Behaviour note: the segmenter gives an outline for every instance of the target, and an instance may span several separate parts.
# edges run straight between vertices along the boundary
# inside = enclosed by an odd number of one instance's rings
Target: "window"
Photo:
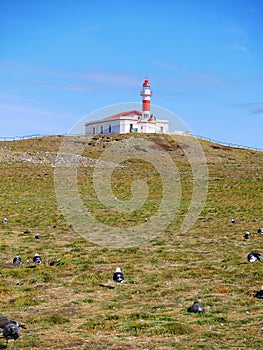
[[[96,128],[94,126],[93,128],[93,134],[97,133],[96,132]]]
[[[103,134],[103,126],[101,126],[101,134]]]
[[[112,131],[111,125],[109,125],[109,133],[113,132]]]

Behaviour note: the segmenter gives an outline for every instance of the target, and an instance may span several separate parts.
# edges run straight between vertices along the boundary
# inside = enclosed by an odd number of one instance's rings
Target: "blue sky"
[[[38,133],[43,135],[67,133],[80,119],[98,109],[112,104],[141,101],[140,92],[143,79],[148,75],[153,92],[152,103],[176,114],[189,126],[193,133],[215,139],[263,149],[263,34],[263,2],[259,0],[158,0],[146,1],[128,0],[124,1],[114,0],[95,1],[81,0],[1,0],[0,5],[0,115],[1,121],[0,136],[12,136]],[[174,121],[170,118],[170,130],[175,128]]]

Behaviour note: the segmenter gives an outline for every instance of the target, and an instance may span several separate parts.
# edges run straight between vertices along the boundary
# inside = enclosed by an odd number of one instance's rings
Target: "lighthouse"
[[[150,101],[152,94],[151,87],[149,81],[146,76],[142,84],[142,89],[140,92],[140,96],[142,96],[142,106],[141,110],[137,109],[132,110],[122,111],[116,114],[110,115],[105,115],[104,119],[90,121],[85,124],[85,133],[90,135],[99,134],[115,134],[138,133],[152,133],[165,134],[169,133],[169,121],[164,119],[157,119],[155,115],[151,112]]]
[[[147,78],[146,78],[143,83],[142,90],[140,94],[141,97],[142,95],[142,120],[149,120],[150,116],[150,97],[152,96],[152,92],[150,86],[150,84]]]

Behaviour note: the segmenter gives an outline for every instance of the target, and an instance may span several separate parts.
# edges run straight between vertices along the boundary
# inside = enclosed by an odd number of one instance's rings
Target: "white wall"
[[[138,133],[144,132],[142,133],[169,133],[169,122],[165,120],[161,121],[156,121],[156,123],[147,123],[143,122],[137,123],[137,119],[135,120],[129,120],[121,119],[119,120],[105,121],[93,123],[86,125],[86,134],[93,134],[93,129],[95,126],[95,134],[101,134],[101,127],[103,127],[103,134],[116,133],[130,133],[130,126],[132,123],[133,128],[137,128]],[[109,126],[111,126],[111,131],[110,133]]]
[[[158,133],[169,133],[169,123],[166,121],[160,121],[158,122],[157,120],[156,125],[157,134]]]
[[[86,133],[89,134],[94,134],[93,129],[94,127],[95,129],[95,134],[101,134],[101,127],[103,127],[103,134],[116,133],[120,133],[120,125],[118,121],[108,122],[108,121],[106,122],[92,123],[88,125],[86,125]],[[111,133],[110,130],[110,126],[111,128]]]
[[[121,123],[121,127],[122,133],[129,133],[130,131],[131,125],[132,123],[132,127],[137,129],[139,133],[140,129],[140,123],[137,123],[137,119],[135,120],[122,120]]]

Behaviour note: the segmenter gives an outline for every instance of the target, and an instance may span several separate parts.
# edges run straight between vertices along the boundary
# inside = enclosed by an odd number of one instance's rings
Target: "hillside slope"
[[[262,313],[262,300],[252,297],[263,283],[263,265],[259,262],[252,264],[247,263],[247,254],[255,250],[263,253],[263,236],[257,233],[258,228],[263,226],[262,208],[263,196],[263,152],[230,148],[199,140],[204,153],[208,174],[208,191],[205,204],[194,226],[184,234],[180,229],[189,207],[194,189],[193,165],[186,154],[191,148],[191,139],[181,136],[147,135],[141,136],[154,145],[153,150],[160,148],[170,156],[178,170],[182,192],[178,209],[169,226],[151,239],[132,247],[124,246],[119,249],[96,244],[80,235],[63,214],[63,210],[56,197],[55,173],[58,166],[77,168],[77,181],[80,197],[88,211],[106,226],[124,229],[146,223],[145,219],[155,215],[163,196],[162,179],[153,166],[142,159],[133,159],[133,153],[113,171],[112,186],[114,194],[118,199],[127,201],[132,198],[131,187],[134,180],[145,180],[148,185],[148,199],[141,208],[132,212],[120,213],[105,207],[96,196],[93,184],[93,171],[97,164],[103,169],[111,169],[111,164],[103,161],[103,154],[114,146],[123,145],[136,135],[102,135],[91,138],[80,155],[77,151],[84,139],[71,138],[73,154],[63,152],[57,157],[64,139],[58,136],[10,142],[0,142],[0,219],[7,218],[8,224],[0,224],[0,282],[1,314],[27,324],[27,329],[22,331],[17,343],[19,349],[215,349],[261,349],[263,320]],[[186,309],[198,298],[206,308],[206,314],[190,314]],[[116,266],[121,266],[126,282],[117,286],[110,281]],[[43,263],[38,265],[31,263],[35,252],[41,255]],[[13,266],[12,261],[15,255],[20,255],[24,263],[20,266]],[[251,238],[244,241],[243,234],[250,230]],[[0,340],[0,348],[4,346],[5,340]],[[41,235],[40,239],[34,239],[36,233]],[[236,224],[231,223],[232,218],[236,219]]]

